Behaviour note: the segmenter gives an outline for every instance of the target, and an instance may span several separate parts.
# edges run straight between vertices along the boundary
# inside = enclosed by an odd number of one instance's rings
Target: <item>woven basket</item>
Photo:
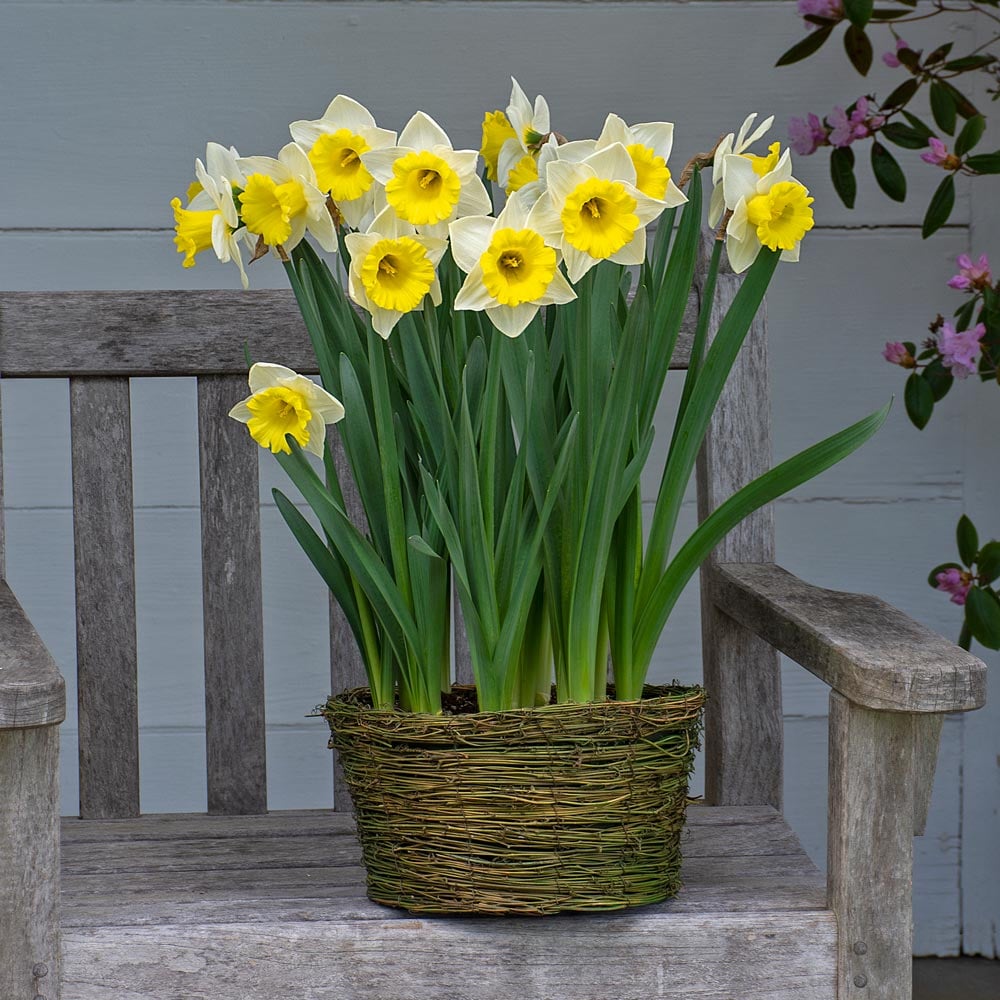
[[[699,741],[704,693],[700,688],[646,688],[642,701],[568,705],[495,713],[476,713],[473,689],[455,687],[441,716],[372,710],[368,689],[357,689],[330,700],[324,708],[352,797],[367,876],[368,895],[373,901],[419,913],[548,914],[563,911],[604,911],[660,901],[675,895],[680,885],[680,839],[687,798],[687,783]]]

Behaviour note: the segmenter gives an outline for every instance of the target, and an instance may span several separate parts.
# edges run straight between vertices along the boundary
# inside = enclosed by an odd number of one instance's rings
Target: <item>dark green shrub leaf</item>
[[[941,86],[945,88],[951,97],[956,107],[958,114],[967,119],[979,114],[978,110],[971,100],[950,83],[946,81],[941,81]]]
[[[932,129],[918,117],[904,110],[902,113],[911,126],[914,130],[923,134],[928,138],[934,134]]]
[[[844,0],[844,8],[847,15],[853,25],[859,28],[863,28],[870,20],[873,14],[874,6],[874,0]]]
[[[884,193],[897,202],[903,202],[906,197],[906,178],[897,162],[885,147],[875,140],[871,148],[871,161],[873,172],[877,182]]]
[[[925,239],[934,233],[946,223],[953,209],[955,200],[955,191],[954,178],[950,173],[940,184],[932,197],[923,222],[922,235]]]
[[[790,65],[806,58],[818,51],[830,36],[834,25],[828,25],[810,33],[786,51],[776,62],[776,66]]]
[[[952,387],[954,381],[954,377],[949,370],[944,367],[939,358],[930,363],[924,368],[921,376],[930,386],[933,397],[935,403],[941,401]]]
[[[917,92],[919,85],[917,79],[911,78],[906,80],[892,91],[886,99],[881,103],[881,107],[886,110],[900,107],[908,102]]]
[[[934,402],[933,394],[928,383],[914,371],[908,378],[905,384],[904,395],[904,402],[906,411],[912,423],[919,429],[923,429],[928,422],[933,412]]]
[[[909,149],[924,149],[928,144],[927,136],[901,123],[889,123],[881,129],[880,134],[887,140],[901,147]]]
[[[990,584],[1000,576],[1000,542],[994,540],[988,543],[980,550],[977,562],[977,574],[982,584]]]
[[[965,568],[959,564],[954,562],[946,562],[935,567],[931,570],[928,576],[928,584],[936,590],[938,586],[937,575],[949,569],[955,569],[961,571]]]
[[[854,67],[860,75],[866,76],[871,67],[873,59],[873,48],[870,40],[862,28],[852,24],[848,28],[844,36],[844,46],[846,54]]]
[[[931,66],[943,61],[950,52],[954,44],[953,42],[949,42],[940,46],[936,49],[925,59],[925,66]]]
[[[967,158],[965,164],[972,169],[981,174],[995,174],[1000,173],[1000,150],[994,153],[974,155]]]
[[[897,49],[896,56],[903,65],[912,73],[916,75],[920,72],[920,53],[908,48]]]
[[[976,146],[984,134],[986,123],[984,116],[977,114],[970,118],[963,127],[955,143],[955,154],[962,157]]]
[[[934,119],[940,129],[949,135],[954,133],[957,112],[955,101],[950,91],[941,83],[935,80],[931,83],[930,94],[930,104]]]
[[[855,156],[850,147],[842,147],[833,149],[830,159],[831,178],[835,190],[846,207],[850,209],[854,207],[857,190],[857,183],[854,171]]]
[[[971,324],[977,301],[973,298],[964,303],[955,313],[956,321],[955,325],[957,330],[967,330]]]
[[[973,586],[967,596],[965,606],[966,621],[974,638],[989,649],[1000,649],[1000,604],[988,592]]]
[[[962,57],[945,63],[944,69],[951,72],[964,72],[984,67],[996,61],[996,57],[991,55],[981,54]]]
[[[978,534],[976,528],[968,517],[963,514],[958,522],[956,530],[956,538],[960,558],[966,566],[971,566],[975,560],[978,549]]]

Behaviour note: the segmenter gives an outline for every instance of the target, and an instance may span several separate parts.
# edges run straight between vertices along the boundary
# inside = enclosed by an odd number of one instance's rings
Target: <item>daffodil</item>
[[[800,243],[806,232],[813,228],[812,198],[805,186],[793,178],[790,152],[785,150],[772,168],[762,175],[758,175],[757,164],[752,160],[739,154],[728,154],[722,187],[725,207],[732,213],[726,228],[726,245],[730,263],[736,273],[740,273],[751,265],[763,247],[781,252],[781,260],[798,261]]]
[[[349,233],[344,240],[351,257],[349,277],[349,295],[371,314],[373,329],[386,340],[402,316],[420,307],[428,293],[435,304],[441,303],[441,291],[436,269],[447,247],[447,240],[419,234],[414,226],[399,219],[391,208],[387,207],[376,217],[367,233]]]
[[[482,139],[480,153],[485,163],[487,178],[495,183],[498,179],[498,162],[500,153],[505,143],[510,139],[516,139],[516,132],[504,112],[499,110],[485,113],[482,128]]]
[[[645,226],[663,211],[665,204],[644,194],[635,187],[636,172],[629,153],[621,143],[615,142],[577,162],[560,159],[548,163],[546,169],[546,191],[533,206],[528,217],[528,226],[538,231],[549,244],[560,249],[566,262],[569,277],[574,283],[603,258],[628,265],[641,263],[645,259],[646,237]]]
[[[710,226],[717,226],[725,210],[723,194],[723,183],[726,166],[726,157],[732,154],[739,155],[744,154],[752,144],[765,135],[775,120],[771,115],[754,128],[757,114],[752,113],[745,119],[737,134],[730,133],[723,138],[716,148],[713,163],[713,191],[710,202],[708,220]]]
[[[327,202],[327,195],[320,190],[314,169],[306,153],[295,143],[288,143],[280,151],[277,159],[261,156],[254,156],[238,159],[238,165],[246,174],[246,183],[239,197],[242,220],[249,232],[261,238],[266,245],[280,248],[286,253],[299,244],[308,229],[325,251],[334,252],[337,248],[336,232]]]
[[[474,150],[455,150],[443,129],[427,114],[418,111],[408,122],[399,137],[398,146],[362,153],[363,163],[375,178],[385,186],[385,200],[399,218],[417,228],[422,234],[444,239],[447,234],[448,223],[461,216],[489,212],[492,204],[476,169],[479,153]]]
[[[285,437],[290,435],[299,446],[319,457],[323,456],[327,424],[335,423],[344,417],[344,408],[340,401],[310,379],[281,365],[256,362],[249,371],[250,396],[230,409],[229,416],[246,424],[252,437],[258,444],[274,453],[292,451]]]
[[[671,172],[667,164],[672,148],[674,127],[672,123],[660,122],[643,123],[629,126],[617,115],[609,114],[596,143],[596,149],[602,149],[617,142],[623,145],[631,158],[636,174],[635,187],[645,195],[662,202],[668,207],[677,207],[688,200],[673,181]]]
[[[550,135],[550,114],[547,102],[543,96],[537,95],[533,106],[516,80],[512,77],[512,90],[506,113],[506,117],[511,127],[511,135],[502,145],[498,158],[498,180],[508,195],[539,179],[538,163],[539,151]]]
[[[362,153],[394,146],[397,141],[396,132],[378,127],[372,114],[358,102],[344,95],[338,95],[332,100],[321,119],[296,121],[290,125],[291,136],[306,151],[315,172],[319,189],[330,196],[348,224],[356,229],[368,224],[374,216],[375,195],[380,187],[362,161]]]
[[[541,306],[561,304],[577,297],[559,269],[559,254],[554,248],[546,244],[541,235],[528,226],[528,210],[520,198],[512,198],[497,218],[478,216],[459,219],[449,226],[453,258],[467,277],[455,300],[454,308],[458,310],[483,310],[496,328],[509,337],[516,337],[527,327]]]

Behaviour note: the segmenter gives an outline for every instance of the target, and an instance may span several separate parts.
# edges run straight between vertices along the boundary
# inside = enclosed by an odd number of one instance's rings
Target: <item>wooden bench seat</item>
[[[62,861],[63,995],[66,1000],[129,1000],[133,997],[227,1000],[376,997],[386,1000],[509,1000],[522,994],[566,1000],[616,1000],[697,997],[723,981],[737,1000],[831,1000],[835,997],[836,921],[826,906],[826,884],[779,813],[770,807],[691,807],[685,836],[684,887],[675,901],[626,912],[538,919],[416,917],[369,902],[351,818],[331,812],[281,812],[255,817],[172,815],[101,821],[64,820]],[[450,964],[444,972],[427,961],[434,947]]]

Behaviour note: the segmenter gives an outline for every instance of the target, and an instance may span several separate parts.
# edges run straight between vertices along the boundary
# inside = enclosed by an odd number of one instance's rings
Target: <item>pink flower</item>
[[[905,368],[914,368],[916,364],[914,359],[910,352],[904,344],[900,342],[887,342],[883,350],[882,355],[887,362],[898,365]]]
[[[856,140],[868,137],[885,123],[884,117],[870,113],[867,97],[860,97],[849,116],[841,107],[835,107],[832,113],[827,120],[831,128],[828,139],[831,145],[838,147],[846,147]]]
[[[964,605],[969,591],[972,585],[972,579],[971,574],[953,567],[936,574],[937,585],[935,589],[951,594],[951,602],[960,605]]]
[[[904,40],[897,38],[895,52],[885,52],[882,57],[884,63],[891,68],[899,68],[902,64],[898,57],[897,53],[910,47]]]
[[[937,344],[943,364],[956,378],[963,379],[976,371],[975,359],[980,347],[980,341],[986,332],[985,325],[980,323],[970,330],[958,332],[951,323],[945,322],[940,331]]]
[[[842,0],[798,0],[798,13],[804,17],[810,15],[837,21],[844,19],[845,13]],[[811,22],[807,22],[810,28],[815,27]]]
[[[788,130],[791,147],[797,155],[805,156],[810,155],[820,146],[827,144],[827,131],[816,114],[809,113],[808,119],[794,118],[790,120]]]
[[[956,262],[959,268],[959,273],[950,279],[946,284],[951,288],[961,290],[980,290],[989,287],[992,282],[989,262],[986,254],[981,255],[977,264],[974,264],[968,254],[963,254],[958,257]]]
[[[925,162],[932,165],[944,165],[948,164],[950,160],[954,159],[943,142],[935,137],[930,137],[928,141],[930,146],[930,150],[921,154],[921,159]]]

